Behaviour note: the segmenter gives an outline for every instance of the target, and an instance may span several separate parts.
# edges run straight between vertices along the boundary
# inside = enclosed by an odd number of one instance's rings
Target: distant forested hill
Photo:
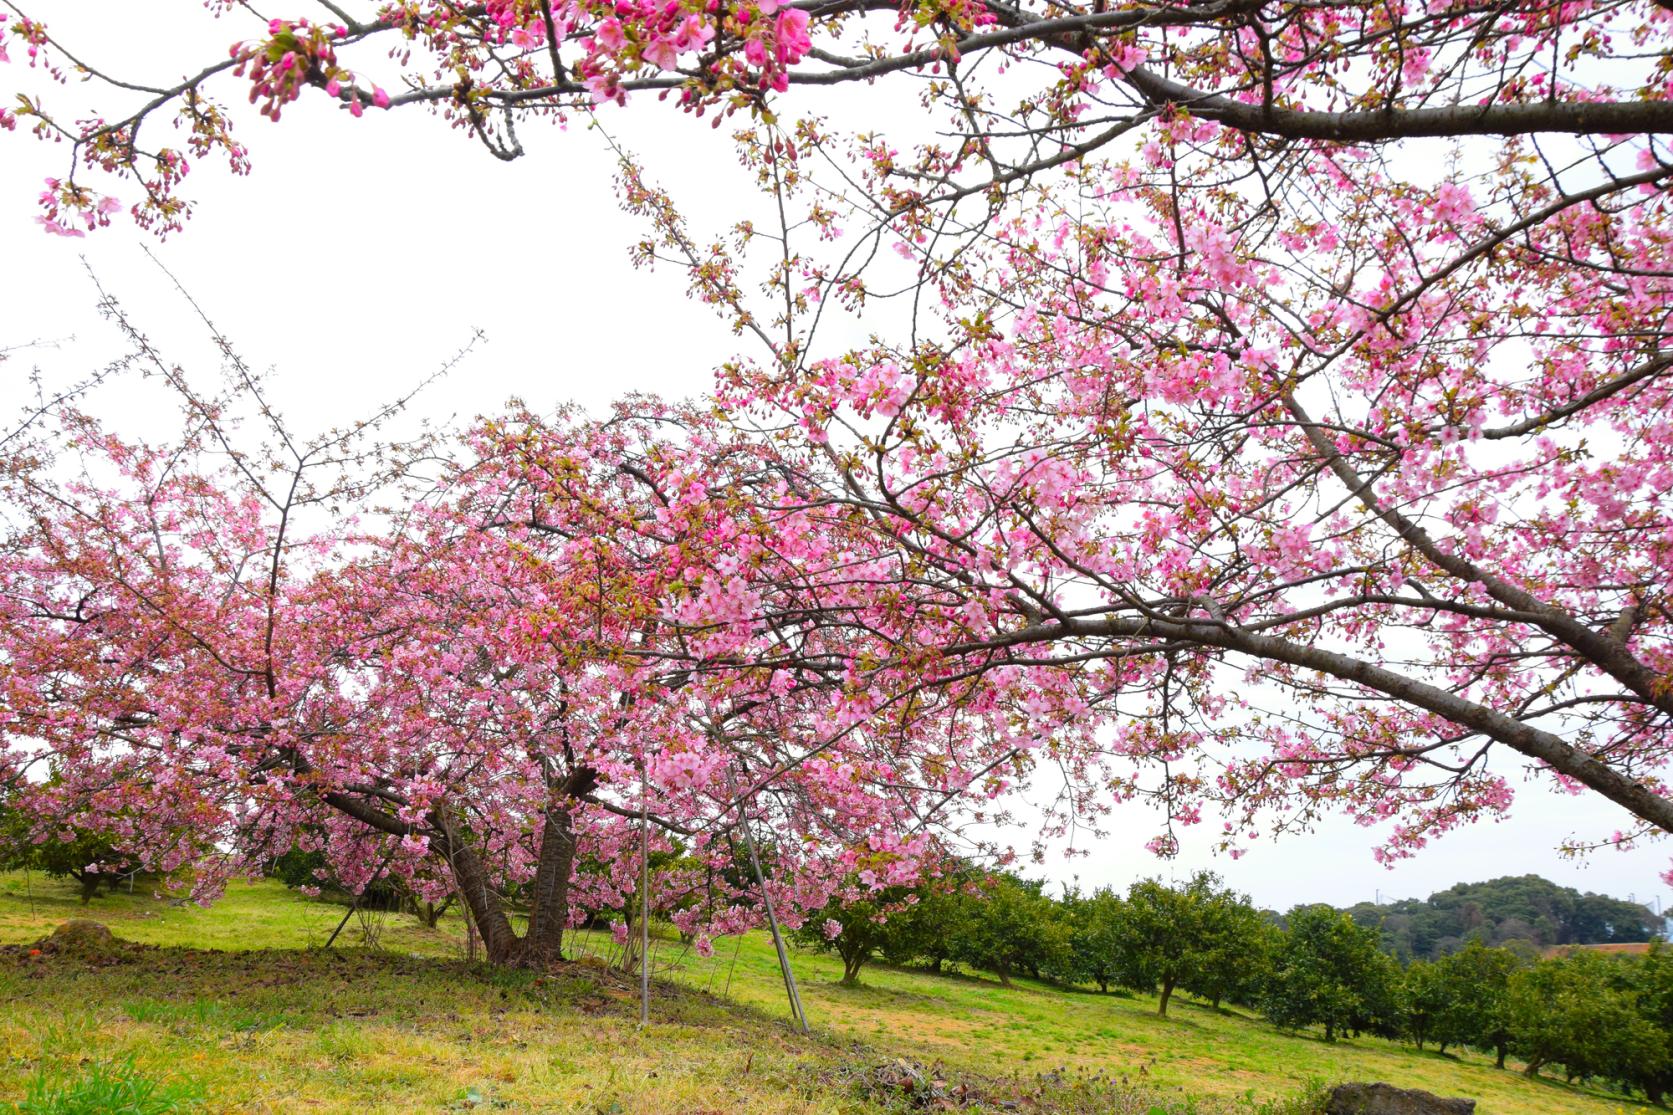
[[[1365,901],[1346,910],[1360,925],[1381,927],[1384,948],[1402,957],[1432,959],[1452,953],[1474,938],[1490,946],[1523,942],[1540,949],[1556,945],[1642,942],[1662,933],[1662,920],[1641,904],[1560,886],[1533,874],[1457,885],[1423,899],[1407,899],[1379,905]]]

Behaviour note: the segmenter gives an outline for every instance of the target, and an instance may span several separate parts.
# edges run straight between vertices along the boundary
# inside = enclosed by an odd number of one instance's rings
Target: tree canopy
[[[1396,982],[1398,971],[1391,958],[1378,949],[1374,932],[1356,926],[1349,917],[1323,905],[1297,907],[1286,917],[1286,933],[1275,956],[1262,1003],[1264,1013],[1279,1026],[1292,1029],[1312,1025],[1321,1026],[1326,1041],[1363,1032],[1390,1034],[1397,1032]]]

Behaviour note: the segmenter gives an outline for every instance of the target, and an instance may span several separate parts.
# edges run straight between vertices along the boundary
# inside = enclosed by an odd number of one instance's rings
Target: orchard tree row
[[[1101,992],[1120,986],[1159,994],[1158,1010],[1164,1016],[1176,988],[1213,1002],[1252,1002],[1250,957],[1263,954],[1270,923],[1243,897],[1224,888],[1216,876],[1202,872],[1178,889],[1152,879],[1133,884],[1125,898],[1104,887],[1085,895],[1072,889],[1060,901],[1044,893],[1044,885],[1006,873],[986,873],[961,865],[930,882],[869,894],[853,889],[811,917],[797,935],[804,944],[834,952],[844,961],[844,983],[856,983],[864,964],[878,957],[895,964],[922,964],[938,972],[949,962],[993,972],[1006,987],[1019,974],[1071,984],[1095,984]]]
[[[1133,883],[1124,896],[1107,887],[1088,892],[1070,888],[1060,900],[1046,894],[1044,884],[962,865],[918,886],[892,888],[875,894],[853,887],[811,917],[797,935],[802,944],[836,953],[844,961],[844,982],[856,983],[865,964],[874,959],[940,971],[949,963],[991,972],[1008,987],[1014,974],[1107,992],[1116,987],[1156,995],[1158,1013],[1166,1017],[1176,990],[1188,993],[1217,1009],[1226,1002],[1265,1010],[1278,1022],[1296,1028],[1318,1023],[1329,1038],[1382,1026],[1388,976],[1398,965],[1379,949],[1376,935],[1326,905],[1298,906],[1287,917],[1260,910],[1210,872],[1199,872],[1177,886],[1152,878]]]
[[[1642,955],[1611,955],[1578,947],[1551,957],[1472,941],[1442,960],[1401,962],[1381,948],[1377,931],[1326,905],[1301,905],[1282,916],[1258,909],[1207,872],[1177,886],[1152,879],[1134,883],[1123,897],[1107,888],[1052,899],[1039,883],[962,868],[930,883],[834,904],[816,914],[797,935],[802,944],[834,952],[844,963],[843,983],[855,984],[864,965],[873,959],[941,971],[949,962],[993,973],[1006,987],[1017,973],[1071,987],[1122,988],[1154,996],[1164,1018],[1176,989],[1218,1010],[1225,1002],[1251,1009],[1284,1030],[1316,1029],[1326,1041],[1362,1034],[1409,1041],[1419,1047],[1471,1049],[1491,1053],[1500,1069],[1513,1054],[1530,1075],[1555,1067],[1570,1081],[1600,1080],[1660,1103],[1673,1083],[1673,952],[1658,940]]]

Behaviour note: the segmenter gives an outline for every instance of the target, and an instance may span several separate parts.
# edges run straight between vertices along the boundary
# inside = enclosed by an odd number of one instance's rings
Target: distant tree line
[[[1529,1074],[1558,1070],[1569,1081],[1601,1081],[1660,1102],[1673,1085],[1673,952],[1657,941],[1640,955],[1607,955],[1579,946],[1548,956],[1473,939],[1437,959],[1404,960],[1388,949],[1381,929],[1327,905],[1302,905],[1281,916],[1258,908],[1211,873],[1201,871],[1179,885],[1152,879],[1136,882],[1122,895],[1107,887],[1051,898],[1040,882],[967,868],[919,887],[857,893],[835,901],[795,931],[802,944],[836,953],[843,962],[843,983],[854,984],[873,959],[941,971],[950,964],[992,973],[1006,987],[1020,974],[1066,986],[1155,994],[1162,1017],[1180,991],[1216,1008],[1229,1003],[1253,1010],[1284,1031],[1316,1030],[1326,1042],[1365,1033],[1437,1050],[1472,1049],[1492,1055],[1500,1068],[1514,1055]]]
[[[1535,874],[1457,885],[1423,899],[1402,899],[1383,904],[1364,902],[1347,908],[1356,923],[1378,929],[1385,949],[1404,959],[1436,959],[1458,951],[1472,940],[1487,945],[1525,945],[1535,950],[1565,945],[1645,943],[1662,933],[1662,920],[1641,904],[1557,885]]]

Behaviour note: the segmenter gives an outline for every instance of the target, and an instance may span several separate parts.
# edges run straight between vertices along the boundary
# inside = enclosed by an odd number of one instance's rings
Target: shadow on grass
[[[143,945],[117,939],[115,950],[94,958],[44,952],[35,946],[0,946],[0,1004],[10,998],[110,1006],[131,1021],[173,1029],[249,1032],[275,1028],[316,1029],[347,1019],[376,1019],[400,1023],[452,1016],[462,1008],[556,1010],[634,1018],[638,1011],[638,980],[591,960],[567,962],[543,971],[497,968],[479,962],[410,956],[367,949],[280,949],[233,951]],[[657,980],[651,985],[655,1022],[744,1023],[788,1029],[768,1013],[675,983]]]

